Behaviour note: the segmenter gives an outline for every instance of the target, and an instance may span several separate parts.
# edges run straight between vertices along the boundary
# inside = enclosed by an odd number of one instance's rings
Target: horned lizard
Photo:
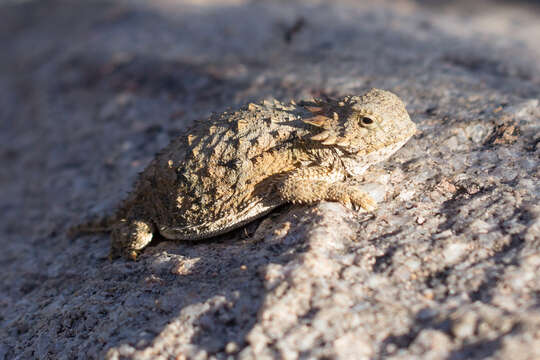
[[[264,215],[282,203],[312,203],[323,200],[339,202],[346,206],[370,211],[376,209],[376,204],[369,194],[350,184],[350,180],[358,177],[371,165],[384,160],[404,145],[416,130],[401,100],[391,92],[372,88],[362,96],[347,96],[334,100],[316,100],[309,102],[284,104],[277,101],[265,101],[259,104],[251,103],[237,111],[211,115],[209,119],[197,122],[182,135],[176,138],[156,156],[140,175],[131,193],[113,216],[105,219],[101,227],[90,223],[75,227],[73,232],[108,230],[111,234],[111,256],[121,255],[134,259],[150,242],[157,232],[167,239],[192,240],[207,238],[230,231]]]

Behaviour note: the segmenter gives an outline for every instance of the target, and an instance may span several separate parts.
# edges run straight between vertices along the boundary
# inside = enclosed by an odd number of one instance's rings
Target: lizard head
[[[315,135],[311,136],[311,140],[318,142],[325,146],[334,147],[343,152],[346,164],[351,163],[350,167],[356,167],[356,169],[349,169],[351,173],[361,173],[370,165],[384,160],[406,143],[409,138],[413,136],[417,128],[410,118],[403,102],[394,94],[388,91],[377,89],[372,89],[363,95],[359,96],[347,96],[337,100],[331,100],[327,102],[317,101],[314,106],[306,106],[307,109],[313,113],[313,117],[302,120],[320,129]]]

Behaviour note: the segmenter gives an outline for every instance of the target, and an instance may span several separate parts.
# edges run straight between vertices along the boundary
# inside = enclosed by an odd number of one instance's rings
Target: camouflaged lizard
[[[370,195],[349,183],[364,173],[368,167],[386,159],[406,143],[416,130],[401,100],[391,92],[373,89],[361,96],[347,96],[334,100],[316,100],[298,105],[293,102],[286,104],[276,101],[248,105],[236,111],[211,115],[209,119],[197,122],[182,135],[176,138],[160,152],[140,175],[132,191],[113,216],[108,218],[99,226],[84,224],[74,228],[73,232],[109,230],[111,234],[111,256],[121,255],[134,259],[157,233],[170,240],[194,240],[207,238],[230,231],[262,216],[285,202],[307,204],[323,200],[339,202],[346,206],[371,211],[377,207]]]

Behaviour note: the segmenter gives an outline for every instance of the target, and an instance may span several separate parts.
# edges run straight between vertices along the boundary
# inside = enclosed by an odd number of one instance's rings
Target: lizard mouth
[[[393,143],[389,145],[384,146],[377,150],[367,153],[363,150],[362,150],[355,154],[348,156],[349,160],[357,165],[350,167],[349,172],[353,175],[360,175],[364,173],[369,167],[373,165],[381,162],[385,160],[391,156],[396,152],[407,142],[409,138],[404,139]]]
[[[352,147],[348,144],[346,145],[336,144],[342,152],[352,157],[361,156],[371,156],[382,157],[389,153],[387,157],[394,153],[406,143],[416,132],[416,127],[411,130],[408,129],[406,133],[403,134],[397,138],[394,138],[380,145],[374,147],[375,149],[371,151],[367,151],[365,147],[363,147],[360,149]]]

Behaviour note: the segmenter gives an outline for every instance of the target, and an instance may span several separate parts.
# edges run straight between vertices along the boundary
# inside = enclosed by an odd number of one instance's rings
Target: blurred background
[[[111,358],[150,358],[161,351],[171,357],[188,353],[225,358],[229,341],[247,354],[302,355],[308,357],[347,358],[347,350],[359,348],[367,358],[381,358],[390,353],[402,358],[481,358],[495,354],[503,358],[534,358],[540,332],[538,266],[532,223],[539,215],[521,204],[538,204],[538,100],[540,92],[540,1],[318,0],[93,0],[4,0],[0,2],[0,278],[0,358],[102,358],[110,350]],[[267,265],[291,263],[304,248],[293,240],[309,242],[309,236],[293,227],[291,244],[243,246],[241,242],[203,244],[197,247],[168,243],[150,249],[139,263],[107,262],[108,236],[67,239],[65,229],[81,220],[110,213],[129,190],[135,178],[157,152],[194,120],[253,101],[274,98],[285,101],[360,93],[374,86],[394,91],[404,100],[420,132],[391,161],[405,188],[381,208],[378,221],[370,223],[349,252],[359,254],[354,263],[316,255],[339,270],[320,284],[317,270],[301,262],[302,272],[282,272],[290,287],[279,292],[261,270]],[[475,333],[476,319],[453,332],[448,329],[458,316],[456,308],[490,320]],[[264,321],[279,313],[296,315],[298,328]],[[303,299],[308,282],[312,300],[305,309],[278,302],[282,299]],[[476,247],[454,246],[455,238],[442,236],[449,232]],[[325,323],[324,316],[337,308],[349,311]],[[374,285],[353,299],[352,287]],[[319,318],[328,328],[319,331],[311,326]],[[347,338],[337,338],[348,330],[361,331]],[[417,309],[412,304],[421,303],[429,310]],[[475,216],[486,222],[471,224]]]

